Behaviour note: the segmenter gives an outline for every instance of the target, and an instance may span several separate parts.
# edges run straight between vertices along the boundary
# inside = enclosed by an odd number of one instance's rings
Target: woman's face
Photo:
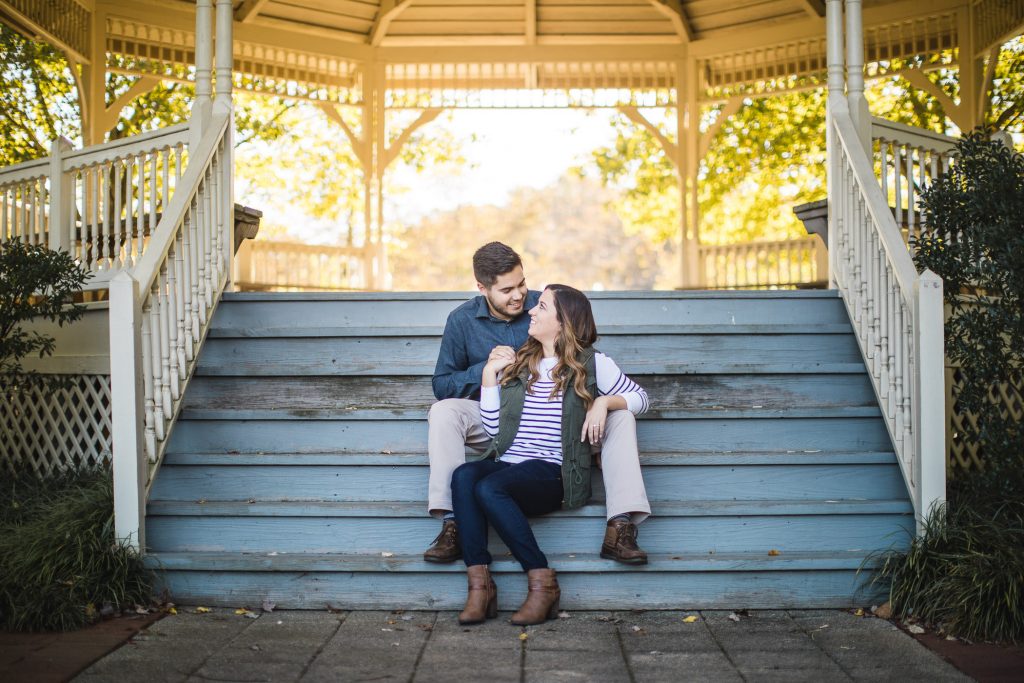
[[[561,324],[557,319],[557,315],[555,307],[554,293],[550,290],[543,290],[537,305],[528,312],[531,319],[528,331],[530,336],[542,342],[553,342],[557,337],[561,329]]]

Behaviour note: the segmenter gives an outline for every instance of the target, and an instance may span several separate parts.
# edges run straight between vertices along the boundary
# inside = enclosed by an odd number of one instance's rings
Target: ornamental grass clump
[[[948,634],[974,641],[1021,642],[1024,638],[1024,502],[1008,502],[994,509],[982,510],[967,506],[936,510],[927,518],[923,535],[914,540],[907,554],[893,554],[886,557],[874,580],[890,582],[890,599],[896,616],[902,619],[917,619]]]
[[[50,476],[40,480],[25,471],[18,477],[3,476],[0,493],[0,627],[16,631],[72,630],[99,619],[101,614],[114,614],[120,609],[148,603],[152,592],[152,577],[137,554],[114,537],[112,484],[109,471],[98,469]]]

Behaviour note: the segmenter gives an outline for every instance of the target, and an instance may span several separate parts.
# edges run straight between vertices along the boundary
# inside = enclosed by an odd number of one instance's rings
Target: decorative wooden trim
[[[694,39],[691,27],[689,21],[679,0],[648,0],[649,4],[660,13],[670,20],[677,34],[682,42],[689,43]]]
[[[246,0],[234,11],[234,21],[241,23],[248,23],[255,19],[264,6],[270,0]]]

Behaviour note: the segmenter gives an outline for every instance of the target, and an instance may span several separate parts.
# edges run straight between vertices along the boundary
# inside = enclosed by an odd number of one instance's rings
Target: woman
[[[469,587],[466,605],[458,617],[461,624],[478,623],[497,614],[497,590],[488,570],[492,559],[487,549],[488,524],[494,528],[528,575],[528,597],[510,621],[518,625],[538,624],[557,615],[560,592],[555,574],[539,547],[526,517],[583,506],[590,497],[591,445],[602,441],[608,411],[628,409],[637,414],[647,409],[647,396],[643,389],[623,374],[612,360],[592,348],[598,335],[589,300],[577,289],[557,284],[546,287],[535,307],[530,310],[529,339],[515,355],[503,346],[494,349],[483,369],[480,408],[483,425],[494,441],[478,459],[458,467],[452,478],[453,508],[460,534]]]

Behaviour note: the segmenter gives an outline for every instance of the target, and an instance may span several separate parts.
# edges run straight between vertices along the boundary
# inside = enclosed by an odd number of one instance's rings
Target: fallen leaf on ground
[[[889,619],[892,615],[892,608],[890,603],[887,602],[883,604],[872,610],[875,615],[880,618],[885,619]]]
[[[682,621],[685,623],[693,623],[698,621],[699,617],[694,615],[690,615],[683,618]]]
[[[198,614],[203,614],[208,613],[212,611],[211,608],[206,607],[202,606],[199,606],[193,611]]]
[[[519,639],[520,641],[524,641],[528,639],[528,634],[524,632],[519,634]]]
[[[767,552],[769,556],[778,556],[781,554],[779,550],[775,549],[771,549]]]
[[[729,619],[735,622],[739,622],[741,618],[740,617],[739,615],[734,612],[728,615],[728,619]]]
[[[245,615],[251,612],[248,609],[243,607],[244,608],[239,608],[234,611],[234,614],[239,615]]]
[[[174,615],[178,614],[177,609],[174,607],[169,607],[165,610],[167,614]]]
[[[384,552],[381,552],[381,556],[386,558],[395,556],[393,552],[386,551],[382,551]]]
[[[571,618],[571,614],[566,611],[559,611],[557,615],[559,619],[567,619]]]
[[[858,608],[853,611],[853,615],[858,617],[862,617],[866,614],[862,608]]]
[[[915,624],[907,625],[907,630],[911,633],[916,635],[925,634],[925,629],[920,626]]]
[[[272,612],[277,604],[267,599],[265,599],[262,603],[261,607],[264,612]]]

